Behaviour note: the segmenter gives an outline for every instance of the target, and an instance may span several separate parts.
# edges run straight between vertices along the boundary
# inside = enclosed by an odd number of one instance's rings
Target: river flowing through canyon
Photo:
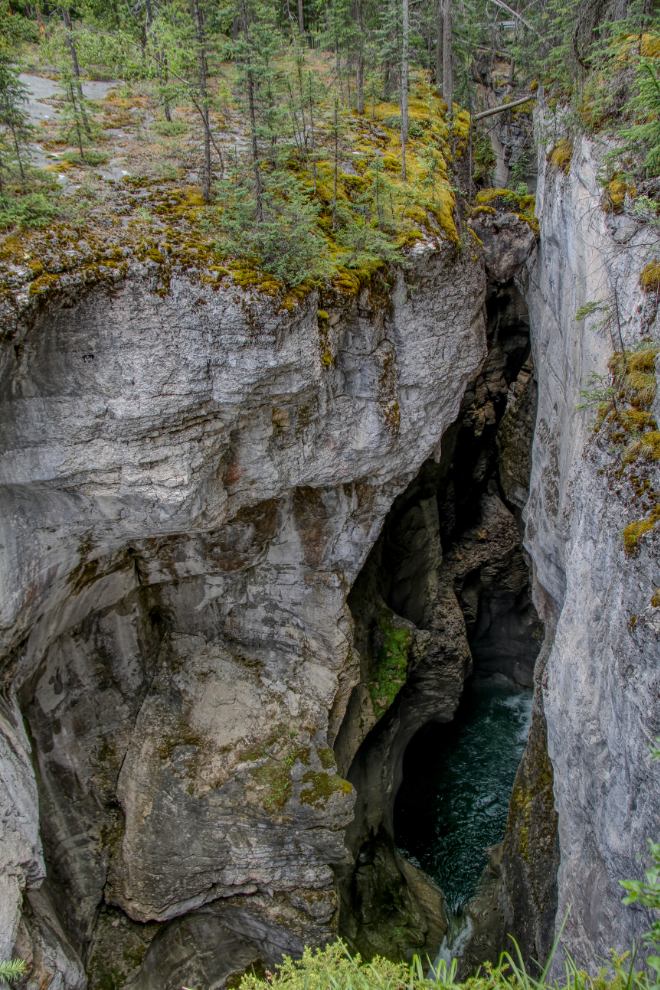
[[[453,720],[449,723],[432,723],[420,729],[407,748],[403,763],[403,780],[394,805],[394,836],[399,850],[437,882],[444,893],[448,912],[459,914],[474,894],[478,880],[488,861],[486,849],[501,842],[504,836],[512,788],[527,741],[532,701],[532,692],[494,679],[469,681]]]

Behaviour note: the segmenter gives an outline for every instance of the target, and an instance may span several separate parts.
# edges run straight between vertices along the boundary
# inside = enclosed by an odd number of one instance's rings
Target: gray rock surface
[[[23,892],[38,887],[46,874],[39,835],[39,818],[37,789],[31,762],[31,747],[24,729],[20,712],[14,700],[1,698],[0,703],[0,838],[0,959],[8,959],[17,934]]]
[[[365,958],[377,954],[408,960],[414,951],[435,959],[446,926],[437,926],[436,890],[431,880],[396,851],[395,800],[402,778],[405,749],[417,731],[430,721],[451,722],[468,676],[499,676],[523,685],[531,685],[543,630],[530,597],[530,569],[522,545],[518,520],[502,501],[496,481],[498,421],[505,413],[508,395],[518,381],[521,366],[528,366],[528,328],[521,298],[512,285],[491,290],[487,303],[489,351],[486,361],[466,391],[459,417],[443,437],[441,463],[427,462],[389,512],[380,535],[349,595],[360,679],[351,696],[335,747],[339,766],[346,769],[356,791],[355,818],[346,831],[350,857],[336,868],[341,898],[340,933]],[[484,923],[474,939],[474,953],[484,948],[485,928],[493,929],[492,911],[474,907]],[[531,431],[524,429],[509,439],[530,454]],[[499,886],[485,899],[497,907]]]
[[[407,281],[322,300],[330,328],[318,326],[316,294],[292,312],[233,286],[215,291],[178,277],[164,298],[138,265],[114,289],[64,297],[40,311],[31,301],[0,352],[0,638],[5,688],[20,706],[34,747],[33,775],[19,715],[7,726],[0,778],[18,797],[3,815],[4,841],[2,939],[6,948],[17,938],[21,890],[37,885],[47,867],[42,893],[55,918],[47,938],[60,938],[61,959],[44,961],[68,989],[80,982],[80,958],[97,984],[118,959],[127,986],[207,978],[218,985],[248,958],[268,959],[330,938],[335,912],[332,866],[346,853],[343,838],[355,802],[352,787],[336,773],[331,746],[357,678],[346,597],[394,499],[429,456],[439,456],[439,438],[457,415],[464,389],[485,357],[483,267],[473,253],[428,244],[416,247]]]
[[[646,533],[633,556],[626,554],[621,533],[626,524],[646,514],[626,475],[617,482],[607,471],[618,463],[618,452],[596,444],[592,431],[593,413],[577,409],[582,381],[592,369],[602,374],[614,347],[609,335],[588,330],[589,321],[574,322],[577,310],[587,302],[618,302],[621,331],[628,348],[650,333],[657,340],[660,334],[638,280],[642,268],[655,257],[648,231],[640,230],[623,245],[612,234],[611,218],[601,211],[597,174],[599,149],[584,140],[575,144],[569,174],[550,169],[542,152],[536,208],[541,228],[540,246],[522,278],[528,302],[539,397],[525,542],[534,562],[538,603],[547,594],[561,613],[542,682],[560,840],[557,926],[571,907],[563,942],[579,966],[595,971],[611,947],[622,953],[650,927],[648,913],[621,907],[621,878],[642,877],[648,838],[657,838],[660,815],[660,766],[649,761],[648,744],[660,730],[658,612],[649,602],[660,581],[657,530]],[[643,469],[658,483],[657,461]]]
[[[530,226],[513,213],[481,216],[471,222],[471,226],[479,238],[483,247],[487,275],[494,281],[504,283],[515,275],[534,249],[536,242],[536,236]]]

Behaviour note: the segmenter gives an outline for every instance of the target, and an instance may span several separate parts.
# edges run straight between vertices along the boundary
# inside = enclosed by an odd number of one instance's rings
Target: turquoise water
[[[474,681],[467,685],[454,720],[447,724],[432,723],[422,728],[409,744],[404,758],[403,779],[395,804],[394,818],[395,840],[400,851],[435,879],[444,892],[448,907],[459,914],[474,892],[476,883],[488,860],[483,848],[501,842],[505,830],[509,800],[517,769],[525,747],[531,714],[532,691],[490,685]]]

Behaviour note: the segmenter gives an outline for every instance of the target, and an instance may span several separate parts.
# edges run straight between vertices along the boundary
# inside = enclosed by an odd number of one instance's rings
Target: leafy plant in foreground
[[[0,962],[0,983],[8,983],[24,974],[26,970],[26,963],[21,959],[15,959],[10,961]]]
[[[660,956],[658,952],[660,948],[660,843],[656,843],[649,839],[649,848],[653,865],[646,873],[643,881],[628,880],[620,881],[621,885],[630,893],[622,900],[625,905],[638,904],[656,911],[658,915],[652,923],[650,931],[644,934],[644,944],[656,952],[646,958],[646,962],[650,969],[654,971],[656,977],[650,984],[650,990],[660,990]],[[660,737],[656,737],[655,744],[649,745],[651,760],[660,761]]]

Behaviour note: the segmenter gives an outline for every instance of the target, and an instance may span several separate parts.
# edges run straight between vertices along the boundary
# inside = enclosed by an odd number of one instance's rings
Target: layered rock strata
[[[331,937],[336,913],[332,866],[345,857],[344,832],[353,814],[354,790],[337,771],[332,746],[359,674],[347,596],[394,500],[429,457],[440,458],[440,442],[486,353],[483,265],[475,251],[428,243],[413,249],[412,268],[391,287],[375,283],[357,297],[310,295],[293,311],[233,286],[216,291],[178,276],[164,296],[138,265],[114,288],[27,306],[2,347],[0,401],[2,530],[0,608],[3,696],[0,742],[2,885],[0,953],[15,951],[28,961],[27,986],[83,987],[85,968],[96,985],[172,988],[183,985],[221,985],[229,974]]]

